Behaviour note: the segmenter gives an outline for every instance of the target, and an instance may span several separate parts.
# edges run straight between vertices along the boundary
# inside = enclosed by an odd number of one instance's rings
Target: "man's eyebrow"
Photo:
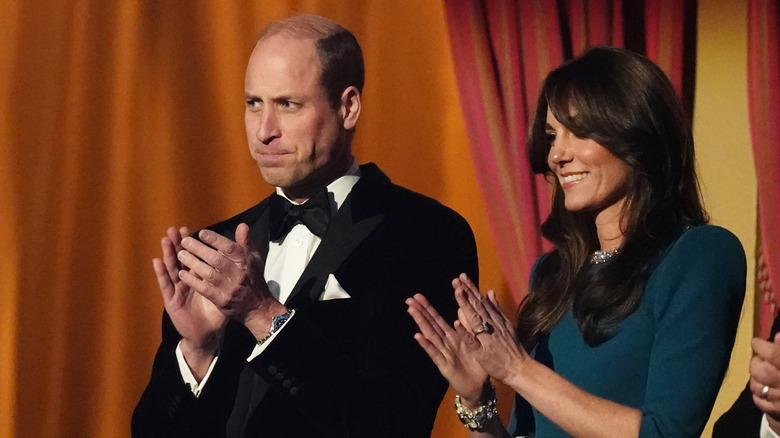
[[[283,93],[276,96],[269,97],[267,100],[276,102],[291,101],[299,101],[305,99],[301,96],[297,96],[292,93]],[[245,92],[244,95],[245,100],[264,100],[264,99],[254,94],[249,92]]]

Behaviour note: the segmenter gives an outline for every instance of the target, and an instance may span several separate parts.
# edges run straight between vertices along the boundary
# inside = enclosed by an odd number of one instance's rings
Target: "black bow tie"
[[[299,205],[292,203],[282,196],[275,194],[270,198],[269,224],[270,240],[275,241],[285,236],[295,224],[302,223],[314,234],[322,238],[327,230],[330,217],[330,204],[326,190],[321,190],[304,203]]]

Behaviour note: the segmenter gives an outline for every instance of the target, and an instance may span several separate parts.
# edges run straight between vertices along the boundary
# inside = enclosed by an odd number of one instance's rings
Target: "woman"
[[[699,436],[708,418],[729,360],[745,289],[746,261],[741,244],[729,231],[708,225],[696,178],[692,134],[681,105],[664,73],[648,59],[623,49],[596,47],[553,71],[544,81],[530,135],[528,152],[533,171],[547,175],[555,182],[552,212],[542,226],[542,234],[556,246],[553,251],[538,258],[532,271],[528,295],[520,306],[516,327],[500,312],[492,290],[485,299],[465,275],[453,281],[460,316],[452,329],[419,294],[408,300],[409,311],[421,329],[416,338],[457,392],[456,408],[473,437],[519,436],[533,433],[540,438],[563,436]],[[508,435],[495,411],[495,393],[487,376],[503,382],[517,392]]]

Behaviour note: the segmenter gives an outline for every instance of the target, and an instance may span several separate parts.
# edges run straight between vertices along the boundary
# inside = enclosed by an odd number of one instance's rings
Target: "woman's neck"
[[[619,202],[597,213],[594,218],[601,251],[612,251],[621,247],[624,242],[624,233],[621,226],[621,222],[622,202]]]

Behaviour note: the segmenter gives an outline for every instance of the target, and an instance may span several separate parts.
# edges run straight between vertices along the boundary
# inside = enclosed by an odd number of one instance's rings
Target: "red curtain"
[[[655,1],[565,0],[554,2],[543,0],[445,0],[459,90],[473,157],[504,274],[517,304],[525,294],[529,273],[535,258],[550,247],[539,232],[539,226],[549,212],[549,186],[542,177],[533,175],[530,171],[525,152],[526,136],[541,82],[548,72],[565,60],[577,55],[589,46],[605,44],[632,49],[653,59],[670,77],[691,113],[693,92],[696,1],[661,0]]]
[[[780,64],[780,36],[778,32],[778,21],[780,17],[780,0],[751,0],[749,17],[747,81],[748,91],[748,107],[754,159],[758,183],[758,221],[756,293],[756,316],[757,326],[756,335],[768,336],[776,311],[778,298],[773,288],[773,279],[777,279],[780,274],[780,232],[777,225],[780,220],[780,192],[776,189],[780,181],[780,147],[776,144],[780,136]]]

